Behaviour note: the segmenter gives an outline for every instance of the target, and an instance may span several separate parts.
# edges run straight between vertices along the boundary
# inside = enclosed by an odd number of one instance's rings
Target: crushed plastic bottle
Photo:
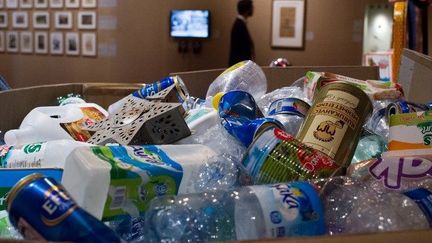
[[[252,179],[247,173],[245,169],[237,159],[227,154],[220,154],[212,157],[201,166],[195,180],[194,187],[197,193],[202,192],[202,193],[207,192],[221,190],[233,190],[241,186],[252,185]],[[122,239],[128,242],[139,242],[146,239],[144,235],[144,229],[146,226],[144,222],[144,217],[139,215],[128,215],[108,222],[109,227],[113,229]]]
[[[324,203],[327,227],[329,235],[351,233],[370,233],[390,231],[395,231],[425,229],[429,229],[428,215],[432,211],[423,212],[423,209],[428,210],[431,208],[419,206],[423,203],[432,203],[431,198],[432,193],[429,190],[421,188],[416,188],[403,192],[396,191],[383,193],[373,190],[368,183],[353,181],[346,178],[331,178],[323,189],[321,197]]]
[[[249,93],[257,100],[266,93],[267,89],[267,80],[265,75],[262,69],[254,62],[249,60],[237,63],[226,70],[215,79],[210,85],[207,92],[206,97],[213,96],[220,92],[225,92],[235,90],[240,90],[245,91]]]
[[[387,141],[389,136],[389,125],[386,113],[387,113],[387,109],[388,105],[394,102],[396,100],[375,100],[377,101],[373,101],[373,110],[372,115],[369,119],[364,126],[364,128],[382,137]]]
[[[187,138],[185,143],[182,139],[177,143],[184,144],[188,143],[191,144],[202,144],[207,146],[213,149],[216,153],[220,154],[225,153],[237,158],[242,158],[245,153],[247,148],[239,141],[234,137],[228,133],[228,132],[223,126],[220,121],[212,126],[205,130],[198,136],[193,135]]]
[[[277,100],[285,98],[297,98],[304,101],[309,104],[311,104],[311,102],[305,95],[300,83],[296,81],[296,82],[298,86],[282,87],[284,88],[277,89],[271,92],[266,94],[259,99],[257,103],[258,106],[263,113],[263,114],[267,116],[269,112],[269,109],[272,103]]]
[[[368,160],[372,158],[376,158],[380,156],[381,154],[387,150],[387,141],[382,137],[376,134],[371,133],[365,130],[364,132],[363,130],[363,135],[360,139],[355,151],[351,164],[357,163],[361,161]]]
[[[257,186],[243,187],[233,191],[216,191],[199,194],[194,194],[172,197],[162,197],[154,199],[151,203],[149,211],[145,214],[146,238],[149,242],[187,242],[210,241],[239,240],[246,240],[306,235],[321,235],[325,233],[324,220],[320,200],[314,188],[306,182],[291,182],[293,183]]]

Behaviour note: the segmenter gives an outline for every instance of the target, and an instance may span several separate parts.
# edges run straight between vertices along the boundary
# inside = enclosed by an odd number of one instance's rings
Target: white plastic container
[[[102,120],[108,116],[108,112],[98,105],[91,103],[86,103],[84,104],[71,104],[63,106],[39,107],[32,110],[24,119],[21,124],[19,129],[8,130],[5,135],[4,139],[6,144],[11,146],[54,140],[66,139],[86,142],[90,137],[90,133],[81,129],[80,125],[84,123],[91,124],[92,122]]]
[[[91,144],[70,140],[55,140],[46,142],[29,144],[18,146],[8,146],[6,145],[0,146],[0,168],[64,168],[65,162],[67,157],[75,148],[80,147],[91,146]]]
[[[107,220],[126,214],[136,215],[146,210],[151,199],[157,196],[168,194],[172,195],[179,194],[184,194],[196,192],[195,184],[201,170],[210,157],[217,155],[213,150],[203,145],[193,144],[195,145],[127,146],[97,146],[85,148],[79,148],[73,151],[67,159],[62,180],[62,183],[70,194],[77,202],[82,207],[97,218]]]

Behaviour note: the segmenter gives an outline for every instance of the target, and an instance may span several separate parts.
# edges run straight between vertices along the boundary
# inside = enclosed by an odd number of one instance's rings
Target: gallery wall
[[[219,68],[227,67],[230,32],[231,26],[236,16],[236,0],[165,0],[161,1],[143,0],[99,0],[97,37],[98,41],[98,57],[79,57],[45,55],[0,53],[0,72],[14,88],[34,85],[71,82],[149,82],[160,78],[171,72]],[[247,21],[256,49],[256,63],[267,66],[274,57],[286,57],[295,65],[361,65],[364,8],[367,2],[388,2],[384,0],[307,0],[306,7],[305,38],[306,37],[304,48],[300,50],[271,48],[270,42],[271,32],[272,0],[254,0],[255,10],[254,16]],[[198,54],[188,53],[182,54],[177,51],[178,43],[168,36],[169,9],[186,9],[190,8],[209,9],[212,14],[212,38],[202,41],[202,52]]]

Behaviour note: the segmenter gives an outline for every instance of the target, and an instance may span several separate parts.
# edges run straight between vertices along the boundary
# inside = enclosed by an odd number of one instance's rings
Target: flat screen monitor
[[[170,19],[170,36],[174,38],[210,38],[210,14],[209,10],[171,10]]]

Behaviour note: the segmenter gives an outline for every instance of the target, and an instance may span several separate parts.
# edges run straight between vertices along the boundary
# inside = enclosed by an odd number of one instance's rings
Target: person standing
[[[247,25],[247,19],[253,15],[253,4],[252,0],[239,0],[237,6],[238,15],[233,25],[231,32],[230,52],[229,59],[229,67],[241,61],[254,59],[254,45],[251,37],[248,30]]]

